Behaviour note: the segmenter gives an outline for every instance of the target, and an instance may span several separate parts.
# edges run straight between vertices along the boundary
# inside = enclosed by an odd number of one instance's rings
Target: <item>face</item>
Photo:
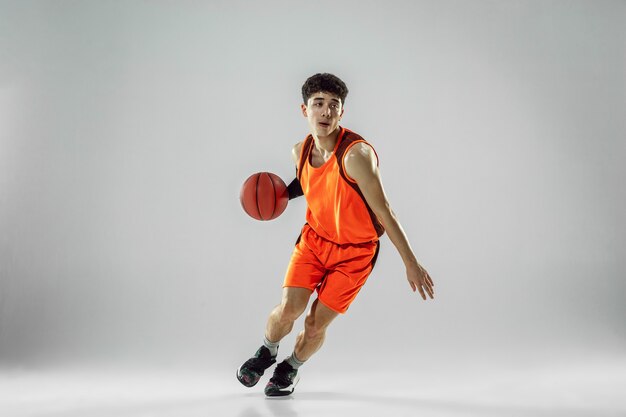
[[[319,92],[310,96],[306,105],[301,105],[303,115],[307,118],[312,134],[318,137],[330,136],[338,128],[343,112],[343,107],[340,98],[333,94],[324,92]]]

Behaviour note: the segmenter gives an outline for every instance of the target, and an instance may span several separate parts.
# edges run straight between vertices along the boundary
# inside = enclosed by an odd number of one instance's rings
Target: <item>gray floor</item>
[[[501,369],[461,368],[443,370],[432,368],[414,375],[408,373],[379,371],[359,374],[319,372],[312,368],[301,372],[302,378],[294,396],[282,399],[266,399],[262,392],[265,379],[256,387],[247,389],[239,385],[232,372],[203,373],[197,372],[174,372],[52,371],[5,371],[0,377],[0,415],[4,417],[43,416],[122,416],[178,416],[223,416],[246,417],[279,416],[430,416],[482,416],[579,417],[626,416],[626,360],[593,362],[594,363]]]

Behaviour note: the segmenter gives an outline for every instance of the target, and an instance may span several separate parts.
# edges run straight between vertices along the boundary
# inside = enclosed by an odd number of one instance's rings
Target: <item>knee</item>
[[[292,322],[296,320],[304,311],[307,305],[301,306],[294,303],[287,302],[281,304],[279,309],[280,313],[280,317],[281,321],[286,322]]]

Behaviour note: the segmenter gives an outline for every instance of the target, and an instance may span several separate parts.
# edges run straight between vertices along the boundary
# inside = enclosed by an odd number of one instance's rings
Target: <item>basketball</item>
[[[243,183],[240,194],[240,202],[245,212],[254,219],[265,221],[274,219],[281,215],[286,208],[289,200],[286,184],[280,177],[272,173],[266,172],[260,172],[252,175]]]

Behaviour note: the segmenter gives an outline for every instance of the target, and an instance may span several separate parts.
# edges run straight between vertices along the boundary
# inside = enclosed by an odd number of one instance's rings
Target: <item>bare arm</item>
[[[413,291],[418,290],[424,300],[426,300],[426,293],[432,299],[434,295],[433,282],[427,271],[419,264],[410,245],[407,237],[397,217],[390,206],[384,191],[377,163],[376,155],[371,147],[363,143],[358,143],[351,148],[344,157],[344,166],[347,174],[356,181],[368,204],[377,216],[385,228],[390,239],[401,256],[406,268],[407,279]]]

